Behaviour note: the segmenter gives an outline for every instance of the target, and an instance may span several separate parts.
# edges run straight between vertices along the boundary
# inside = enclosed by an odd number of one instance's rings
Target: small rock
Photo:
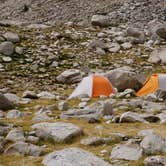
[[[108,16],[102,15],[93,15],[91,19],[91,24],[95,26],[98,26],[105,27],[110,25],[110,18]]]
[[[82,78],[82,75],[80,71],[75,69],[70,69],[68,70],[67,70],[60,74],[60,75],[56,77],[57,81],[61,83],[71,84],[80,82]]]
[[[10,131],[11,127],[7,125],[3,125],[1,126],[0,124],[0,136],[4,136]]]
[[[85,107],[87,104],[87,102],[82,102],[80,103],[79,104],[79,108],[85,108]]]
[[[20,55],[21,55],[25,52],[24,51],[23,47],[18,47],[18,45],[15,49],[15,52]]]
[[[108,50],[112,53],[116,53],[120,51],[120,45],[117,43],[111,43],[109,46]]]
[[[38,97],[36,93],[32,91],[25,91],[22,96],[24,98],[37,99]]]
[[[3,53],[1,54],[9,56],[12,55],[14,52],[14,46],[12,42],[6,41],[4,43],[3,41],[0,45],[0,53]]]
[[[166,40],[166,25],[162,25],[158,27],[156,31],[156,34],[161,38],[165,40]]]
[[[28,136],[26,140],[28,142],[33,144],[37,144],[39,140],[39,138],[34,136]]]
[[[96,146],[103,144],[104,142],[103,138],[97,137],[88,137],[90,138],[82,139],[80,143],[84,145],[91,146],[91,145]]]
[[[13,103],[9,100],[8,101],[8,97],[7,99],[1,92],[0,94],[0,109],[5,110],[6,110],[10,109],[14,107]]]
[[[24,132],[22,130],[18,129],[14,129],[10,131],[6,137],[6,140],[14,142],[22,141],[23,143],[25,141]]]
[[[3,36],[6,40],[11,42],[16,43],[20,41],[20,39],[18,35],[18,34],[11,32],[5,32],[7,33],[3,34]]]
[[[65,111],[68,110],[69,106],[67,102],[65,101],[61,101],[58,105],[58,109],[61,111]]]
[[[144,161],[145,166],[165,166],[166,164],[166,157],[162,156],[149,156],[151,157],[147,157]]]
[[[18,110],[12,110],[7,113],[7,117],[8,119],[15,118],[15,119],[18,118],[22,118],[22,112],[21,112]]]
[[[37,95],[38,98],[43,99],[55,99],[57,97],[55,95],[49,92],[45,91],[42,92],[38,94]]]
[[[109,157],[118,159],[131,160],[139,160],[142,156],[142,149],[140,147],[136,146],[135,147],[131,146],[123,145],[116,145],[118,146],[114,147],[111,153],[111,156]]]
[[[154,130],[152,129],[148,129],[146,130],[141,130],[138,134],[138,136],[144,137],[149,135],[154,134]]]
[[[121,44],[122,48],[126,50],[132,48],[132,44],[128,42]]]
[[[15,104],[18,104],[20,100],[20,96],[19,98],[16,94],[11,93],[7,93],[3,95],[7,98],[7,99]]]
[[[50,117],[45,113],[37,113],[33,119],[32,120],[32,121],[37,122],[47,120],[52,120],[53,118],[54,117]]]
[[[12,58],[10,57],[5,56],[7,57],[2,57],[2,60],[5,62],[11,62],[12,60]]]

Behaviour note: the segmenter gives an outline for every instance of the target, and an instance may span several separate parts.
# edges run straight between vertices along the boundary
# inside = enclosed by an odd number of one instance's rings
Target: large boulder
[[[2,94],[0,92],[0,109],[2,110],[6,110],[10,109],[14,107],[13,103],[9,100]]]
[[[138,90],[143,84],[144,79],[145,80],[143,75],[137,74],[134,72],[123,68],[120,68],[112,70],[105,74],[105,75],[113,85],[115,87],[120,91],[122,91],[129,88],[132,89]]]
[[[164,24],[160,26],[156,29],[156,34],[161,38],[165,40],[166,40],[166,23],[164,26]]]
[[[162,156],[158,156],[160,155],[156,156],[153,156],[147,157],[144,161],[145,166],[165,166],[166,164],[166,157]]]
[[[67,70],[62,73],[58,76],[56,78],[58,82],[62,83],[71,84],[76,83],[81,81],[82,77],[82,75],[80,71],[75,69],[71,69]]]
[[[139,147],[137,146],[133,147],[135,146],[123,145],[116,145],[118,146],[114,147],[111,153],[111,156],[109,157],[117,159],[132,160],[139,160],[140,157],[141,159],[142,155],[142,149]]]
[[[149,60],[148,58],[148,62],[156,64],[159,63],[166,64],[166,47],[164,46],[162,47],[158,48],[160,49],[155,49],[150,55]]]
[[[152,134],[145,136],[140,145],[141,145],[142,148],[145,154],[149,155],[159,153],[165,153],[166,151],[166,139],[162,138],[162,137],[155,134]]]
[[[64,122],[50,123],[44,122],[42,123],[34,124],[32,127],[32,128],[37,130],[36,133],[40,138],[45,138],[43,139],[51,138],[56,142],[63,142],[72,141],[70,140],[74,137],[80,136],[83,132],[84,131],[80,128],[71,123],[62,123]]]
[[[36,156],[40,156],[42,154],[43,150],[44,149],[40,147],[29,143],[21,142],[16,142],[16,143],[9,146],[5,151],[6,154],[19,154],[23,155]]]
[[[111,166],[111,165],[98,157],[93,155],[93,154],[79,148],[67,148],[62,150],[53,152],[47,155],[42,162],[43,165],[46,166],[93,166],[91,165],[98,166]]]
[[[1,54],[10,56],[11,55],[14,53],[14,47],[13,43],[9,41],[4,41],[6,42],[2,42],[0,45],[0,52]]]

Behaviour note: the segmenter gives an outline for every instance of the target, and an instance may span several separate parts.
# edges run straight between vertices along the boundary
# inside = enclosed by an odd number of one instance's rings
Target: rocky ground
[[[31,166],[60,166],[64,165],[71,166],[131,166],[135,165],[156,166],[166,165],[166,102],[166,92],[161,90],[144,97],[136,97],[135,92],[142,87],[144,80],[153,73],[166,73],[166,43],[165,4],[163,0],[145,1],[140,0],[120,1],[92,1],[56,1],[54,5],[51,0],[43,1],[18,1],[17,5],[12,4],[17,1],[0,0],[1,19],[0,24],[0,105],[0,166],[22,165]],[[117,94],[107,98],[103,96],[94,99],[84,96],[76,99],[68,100],[69,95],[83,77],[93,73],[99,73],[105,75],[118,90]]]

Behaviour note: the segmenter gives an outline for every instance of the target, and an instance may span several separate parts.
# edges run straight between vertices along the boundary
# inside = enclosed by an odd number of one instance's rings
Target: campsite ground
[[[136,97],[135,92],[142,86],[145,79],[153,73],[166,73],[166,49],[165,34],[166,30],[164,22],[165,17],[162,0],[154,0],[152,4],[147,0],[134,0],[114,1],[106,0],[101,2],[98,0],[91,2],[86,0],[82,1],[77,0],[61,1],[57,0],[35,1],[24,1],[20,0],[14,7],[11,0],[0,0],[3,5],[0,5],[0,28],[0,94],[14,104],[12,109],[1,109],[4,103],[0,103],[0,166],[42,166],[42,162],[46,155],[51,152],[60,150],[71,147],[78,147],[90,152],[114,166],[143,166],[146,157],[159,155],[166,156],[166,128],[165,124],[166,120],[166,96],[164,91],[160,97],[158,94],[141,97]],[[83,77],[93,73],[107,74],[115,71],[112,81],[116,82],[118,93],[112,97],[106,98],[103,96],[94,99],[85,97],[76,99],[68,100],[69,96]],[[48,122],[55,124],[58,122],[71,123],[83,130],[83,134],[75,136],[77,138],[70,138],[68,142],[56,142],[50,133],[57,134],[55,130],[49,131],[51,136],[47,138],[47,129],[49,130],[49,126],[45,128],[46,135],[36,130],[32,129],[32,125],[41,123]],[[135,153],[135,146],[141,148],[141,156],[136,160],[121,160],[119,156],[115,158],[110,157],[113,149],[118,145],[125,145],[133,148]],[[149,149],[140,145],[144,138],[137,133],[145,129],[145,134],[150,135],[147,131],[147,129],[153,130],[156,136],[153,141],[147,140]],[[81,140],[95,137],[105,138],[110,141],[97,145],[85,145],[81,144]],[[39,156],[35,150],[22,147],[11,147],[18,141],[17,138],[29,145],[36,145],[37,148],[42,148],[42,152]],[[86,113],[86,106],[90,106],[90,111],[95,112],[88,120],[88,114],[78,112],[83,109]],[[98,26],[91,26],[91,17],[97,13],[97,22]],[[105,113],[105,103],[109,103],[109,111]],[[63,114],[67,115],[66,119],[60,118]],[[66,129],[70,131],[67,127],[62,126],[61,131]],[[146,150],[153,151],[149,154],[145,154]],[[72,119],[68,113],[72,110]],[[95,113],[101,112],[99,118]],[[57,80],[57,76],[61,76],[61,80]],[[14,135],[10,135],[10,131],[14,131]],[[159,146],[154,143],[159,141]],[[160,162],[166,163],[166,159]],[[67,70],[67,74],[62,73]],[[53,162],[57,161],[52,158]]]

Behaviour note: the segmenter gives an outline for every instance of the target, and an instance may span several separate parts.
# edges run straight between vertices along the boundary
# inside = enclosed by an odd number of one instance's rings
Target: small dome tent
[[[90,97],[98,97],[102,95],[107,96],[108,96],[112,93],[116,93],[116,91],[111,84],[107,78],[103,76],[97,75],[90,75],[92,76],[85,77],[69,97],[69,99],[77,97],[81,95],[85,95],[84,94],[89,96]]]
[[[152,74],[145,82],[143,86],[136,94],[136,96],[144,96],[148,94],[153,93],[157,90],[159,89],[164,90],[166,91],[166,74]]]

